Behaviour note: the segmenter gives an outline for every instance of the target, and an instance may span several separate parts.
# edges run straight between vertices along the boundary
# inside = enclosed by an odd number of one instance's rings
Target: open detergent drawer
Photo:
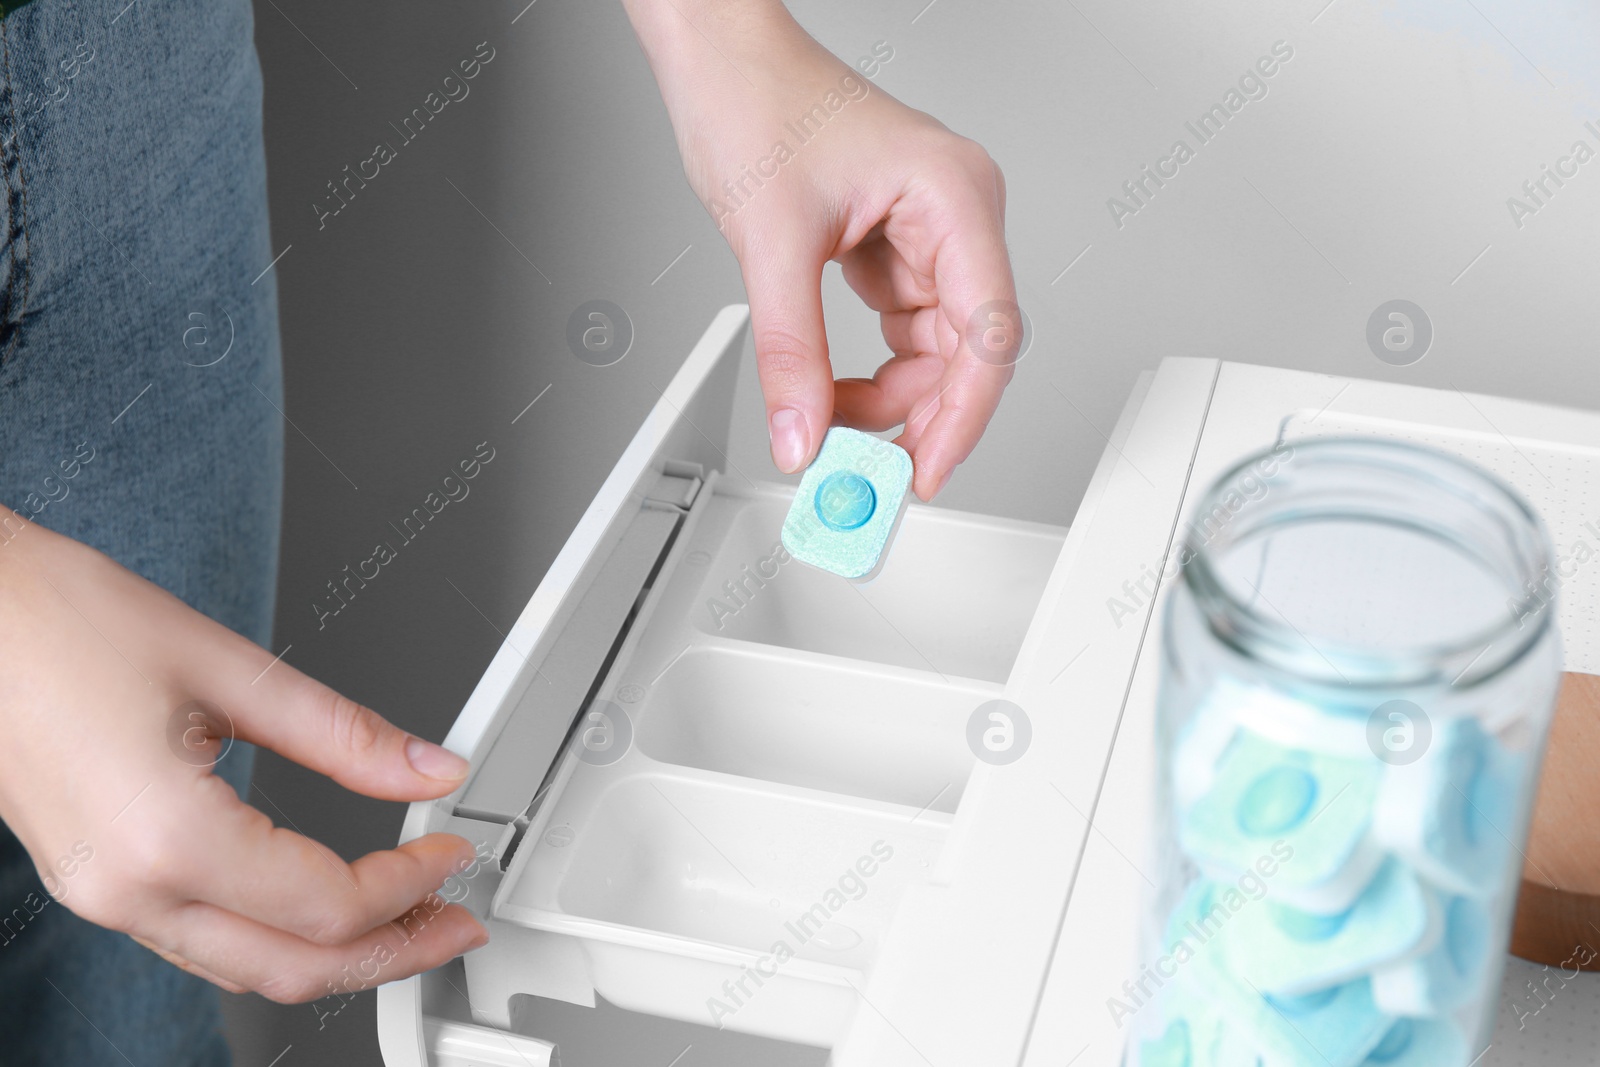
[[[523,995],[594,1006],[597,997],[631,1011],[831,1049],[849,1032],[907,897],[926,892],[950,866],[952,834],[976,766],[967,725],[978,705],[1000,697],[1062,549],[1064,529],[911,505],[882,574],[862,587],[788,559],[778,535],[793,489],[748,481],[723,456],[746,312],[730,307],[718,316],[623,456],[502,646],[445,743],[474,763],[466,786],[452,797],[411,807],[404,837],[446,829],[476,841],[483,861],[447,885],[445,894],[486,919],[491,943],[445,968],[379,990],[380,1035],[387,1064],[555,1063],[554,1046],[516,1031],[512,1018]]]

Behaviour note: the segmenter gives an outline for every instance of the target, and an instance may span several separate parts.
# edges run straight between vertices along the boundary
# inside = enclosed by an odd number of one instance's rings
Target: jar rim
[[[1318,647],[1288,621],[1268,614],[1236,595],[1211,562],[1219,553],[1242,540],[1233,522],[1208,535],[1192,520],[1183,542],[1182,574],[1213,636],[1248,658],[1292,673],[1306,681],[1344,686],[1396,688],[1445,682],[1454,688],[1468,688],[1488,680],[1519,661],[1553,626],[1554,596],[1540,597],[1541,580],[1551,573],[1552,546],[1541,518],[1515,489],[1493,473],[1444,450],[1407,441],[1346,435],[1291,442],[1279,441],[1236,462],[1212,484],[1198,502],[1196,515],[1212,515],[1242,478],[1265,462],[1293,460],[1299,470],[1306,463],[1339,463],[1419,479],[1446,474],[1473,503],[1502,521],[1513,536],[1519,587],[1508,596],[1508,610],[1501,621],[1452,639],[1383,650],[1325,638]],[[1444,528],[1417,521],[1411,528],[1451,543],[1455,548],[1475,555],[1474,548]],[[1339,519],[1400,522],[1374,511],[1340,515]],[[1335,516],[1303,512],[1291,521],[1297,524]],[[1348,670],[1335,666],[1336,657]]]

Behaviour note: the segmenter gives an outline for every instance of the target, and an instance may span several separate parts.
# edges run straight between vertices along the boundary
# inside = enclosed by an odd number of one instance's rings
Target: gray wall
[[[804,0],[793,8],[822,41],[849,61],[887,40],[896,53],[876,83],[987,145],[1008,174],[1010,243],[1035,339],[993,428],[940,503],[1066,524],[1136,375],[1167,355],[1212,356],[1600,408],[1593,339],[1600,334],[1600,158],[1590,162],[1518,229],[1505,201],[1580,138],[1600,148],[1600,86],[1597,14],[1579,0],[1525,6],[1506,0],[1399,5],[1356,0],[1176,5],[956,0]],[[292,246],[279,263],[289,416],[288,495],[276,646],[289,662],[438,740],[624,444],[716,308],[742,298],[734,261],[683,182],[663,108],[618,4],[565,0],[360,4],[268,0],[258,5],[276,248]],[[229,1010],[242,1067],[377,1063],[370,995],[318,1028],[314,1010],[237,998]],[[257,767],[257,803],[350,856],[394,843],[403,809],[356,797],[266,754]],[[1119,229],[1105,202],[1171,145],[1206,110],[1280,38],[1295,52],[1254,100]],[[483,440],[496,452],[465,501],[450,505],[346,608],[320,625],[312,604]],[[314,205],[381,140],[483,41],[495,50],[464,100],[450,104],[321,230]],[[578,304],[600,297],[625,307],[638,333],[632,352],[609,369],[580,364],[565,348],[565,319]],[[1432,350],[1412,367],[1381,364],[1364,341],[1368,315],[1396,296],[1419,303],[1435,326]],[[876,323],[832,273],[825,294],[839,374],[866,374],[884,354]],[[580,1036],[564,1047],[566,1064],[666,1064],[683,1046],[677,1035],[616,1037],[608,1048]],[[747,375],[736,417],[734,463],[769,473],[758,400]],[[696,1047],[682,1067],[740,1061],[740,1053]]]

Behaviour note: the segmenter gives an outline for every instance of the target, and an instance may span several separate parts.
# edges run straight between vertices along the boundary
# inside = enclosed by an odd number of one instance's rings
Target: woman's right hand
[[[471,914],[432,892],[474,860],[471,844],[454,835],[434,834],[346,863],[329,848],[272,823],[211,771],[229,735],[265,746],[367,796],[404,802],[442,797],[460,785],[468,769],[465,760],[402,730],[287,665],[101,554],[0,508],[0,815],[25,846],[55,899],[88,920],[129,934],[170,961],[234,992],[253,990],[277,1002],[300,1002],[408,977],[482,944],[488,935]],[[204,713],[196,701],[222,709],[226,719]]]

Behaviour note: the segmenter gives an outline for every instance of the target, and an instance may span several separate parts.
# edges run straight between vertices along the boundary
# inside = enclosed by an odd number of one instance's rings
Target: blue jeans
[[[261,85],[248,0],[33,0],[0,22],[0,502],[107,554],[211,617],[264,645],[270,640],[282,486],[282,397],[275,281],[268,223],[261,125]],[[95,927],[48,898],[16,837],[0,827],[0,1060],[7,1064],[212,1065],[228,1063],[215,989],[165,963],[124,935]],[[248,760],[229,757],[219,769],[240,789],[248,779]]]

